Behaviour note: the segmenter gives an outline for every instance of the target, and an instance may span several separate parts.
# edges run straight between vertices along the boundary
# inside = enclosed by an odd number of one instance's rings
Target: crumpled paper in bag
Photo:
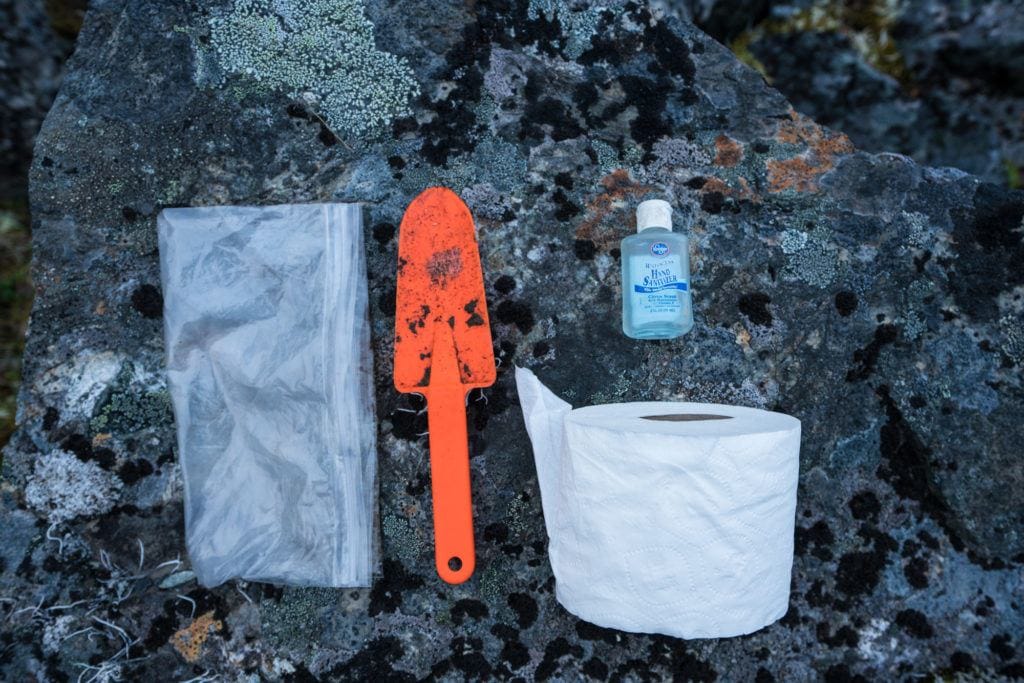
[[[177,425],[178,455],[184,480],[186,540],[192,566],[201,584],[212,587],[232,578],[298,585],[369,586],[375,566],[374,517],[375,502],[376,436],[361,211],[355,203],[258,207],[167,208],[158,219],[168,382]]]

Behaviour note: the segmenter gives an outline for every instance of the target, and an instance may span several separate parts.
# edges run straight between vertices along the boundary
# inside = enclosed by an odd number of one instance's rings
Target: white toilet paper
[[[729,637],[751,633],[779,619],[787,612],[791,576],[801,422],[788,415],[728,405],[660,402],[598,405],[575,410],[548,390],[530,371],[516,368],[516,380],[527,429],[533,445],[558,601],[570,612],[597,625],[633,632],[660,633],[685,638]]]

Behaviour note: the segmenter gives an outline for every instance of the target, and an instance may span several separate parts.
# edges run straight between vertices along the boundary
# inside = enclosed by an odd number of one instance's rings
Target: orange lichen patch
[[[169,641],[188,663],[195,663],[198,659],[203,645],[212,631],[220,631],[222,627],[222,622],[213,618],[214,612],[210,611],[197,618],[188,626],[176,632]]]
[[[717,177],[712,176],[705,181],[700,190],[701,195],[712,193],[719,193],[725,196],[735,197],[736,199],[747,200],[754,202],[760,202],[761,198],[750,185],[748,181],[743,177],[738,177],[736,181],[737,187],[731,186],[723,180]]]
[[[742,144],[726,135],[722,134],[715,139],[716,155],[713,163],[718,166],[725,167],[734,167],[743,159],[743,148]]]
[[[706,179],[701,188],[702,193],[718,192],[726,195],[731,195],[734,191],[726,182],[719,178],[715,177],[711,177]]]
[[[735,340],[738,345],[745,349],[748,349],[750,345],[751,336],[750,332],[741,325],[737,325],[735,330]]]
[[[760,198],[750,186],[745,177],[738,177],[739,191],[739,195],[741,198],[745,198],[755,202],[759,202]]]
[[[92,440],[92,445],[95,449],[95,447],[100,447],[104,443],[112,437],[111,433],[99,433],[94,436]]]
[[[655,188],[641,184],[633,180],[626,169],[617,169],[600,180],[604,190],[594,198],[587,202],[587,217],[576,231],[576,238],[582,240],[590,240],[599,246],[622,237],[615,229],[603,225],[604,220],[610,213],[624,205],[629,198],[643,195]],[[631,220],[636,220],[631,211],[630,213]]]
[[[766,161],[770,191],[779,192],[791,189],[800,192],[816,192],[818,188],[818,178],[835,166],[838,157],[855,151],[853,144],[845,134],[827,131],[810,119],[790,110],[791,119],[780,124],[775,136],[779,142],[796,145],[804,145],[806,149],[797,156],[787,159]]]

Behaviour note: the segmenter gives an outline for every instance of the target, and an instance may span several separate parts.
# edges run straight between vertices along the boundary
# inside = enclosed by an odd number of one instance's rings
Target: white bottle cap
[[[670,230],[672,229],[672,206],[665,200],[656,199],[642,202],[637,206],[636,215],[637,231],[639,232],[649,228],[664,228]]]

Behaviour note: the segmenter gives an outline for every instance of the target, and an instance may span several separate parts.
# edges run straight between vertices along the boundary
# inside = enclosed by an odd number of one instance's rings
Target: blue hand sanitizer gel
[[[623,239],[621,243],[623,307],[623,330],[628,337],[639,339],[669,339],[681,336],[693,327],[688,244],[687,235],[672,233],[672,207],[665,200],[647,200],[637,207],[637,234]]]

